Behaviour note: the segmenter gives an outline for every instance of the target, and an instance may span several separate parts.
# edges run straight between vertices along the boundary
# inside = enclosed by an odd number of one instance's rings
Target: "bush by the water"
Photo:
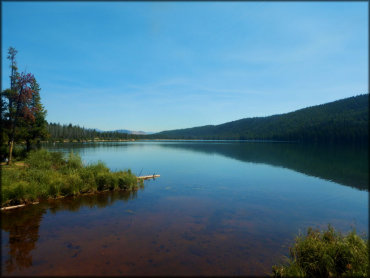
[[[84,193],[92,193],[97,191],[110,190],[135,190],[143,186],[142,181],[138,182],[137,178],[130,170],[126,171],[111,172],[103,162],[84,166],[78,154],[71,153],[65,158],[62,152],[50,152],[42,149],[35,151],[31,151],[28,155],[25,160],[24,166],[3,166],[2,171],[2,184],[1,188],[2,198],[2,206],[31,202],[43,199],[77,195]]]
[[[329,225],[327,230],[322,232],[309,228],[306,236],[300,235],[296,238],[294,246],[290,248],[290,257],[287,265],[273,266],[273,275],[276,277],[369,277],[369,241],[360,237],[354,230],[346,235],[342,234]]]
[[[27,150],[25,146],[19,145],[15,145],[13,149],[12,155],[13,161],[15,161],[24,160],[27,154]],[[0,162],[5,162],[6,160],[9,156],[9,149],[8,145],[4,144],[0,146]]]

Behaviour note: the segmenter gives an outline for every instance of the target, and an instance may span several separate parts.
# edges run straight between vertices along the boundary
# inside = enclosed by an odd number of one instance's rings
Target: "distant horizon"
[[[9,46],[15,47],[18,51],[16,59],[20,73],[26,71],[34,74],[41,87],[41,100],[47,111],[47,122],[78,125],[85,128],[109,131],[123,129],[156,133],[162,131],[220,124],[245,118],[262,117],[285,113],[358,95],[368,93],[368,2],[2,2],[2,90],[9,87],[9,62],[6,58]]]
[[[71,124],[75,126],[79,126],[88,129],[94,129],[98,131],[105,132],[113,132],[121,130],[126,130],[132,132],[145,132],[146,134],[150,134],[157,133],[165,131],[170,131],[168,130],[163,130],[156,132],[147,131],[143,130],[131,130],[124,128],[120,128],[112,130],[104,130],[97,128],[92,128],[86,127],[73,123],[57,123],[63,125],[67,125]],[[260,117],[267,117],[272,116],[285,114],[297,111],[302,109],[329,103],[332,102],[358,96],[369,94],[370,93],[360,93],[362,94],[358,94],[344,98],[339,99],[324,103],[322,103],[314,105],[301,108],[295,110],[282,113],[280,113],[264,116],[257,116]],[[185,129],[189,128],[200,127],[201,126],[190,126],[192,127],[178,128],[174,128],[177,129]],[[252,116],[250,117],[232,120],[235,121],[250,118],[256,118]],[[222,122],[224,123],[216,124],[217,125],[223,124],[226,123],[230,123],[228,122]]]

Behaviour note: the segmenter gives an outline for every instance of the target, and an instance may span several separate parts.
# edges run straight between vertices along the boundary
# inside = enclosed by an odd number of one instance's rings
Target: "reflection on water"
[[[6,245],[8,250],[8,254],[2,254],[5,259],[5,266],[6,272],[10,274],[16,270],[21,270],[29,267],[33,265],[31,251],[36,247],[35,245],[39,238],[39,229],[43,216],[48,210],[53,214],[65,210],[75,212],[79,211],[82,207],[95,208],[103,208],[110,205],[119,200],[126,202],[135,199],[138,193],[137,191],[117,191],[113,192],[107,192],[77,197],[68,197],[64,199],[55,200],[41,203],[37,205],[30,205],[24,208],[5,211],[1,213],[1,226],[2,230],[9,233],[8,243],[2,242],[2,245]]]
[[[95,194],[81,196],[79,197],[70,197],[58,200],[50,201],[47,204],[47,205],[52,213],[55,213],[60,210],[66,210],[75,212],[79,211],[81,207],[85,207],[92,208],[96,207],[100,208],[104,208],[111,205],[119,200],[126,202],[130,200],[134,200],[137,196],[138,192],[136,191],[115,191],[111,192],[103,192]]]
[[[265,275],[271,272],[271,265],[281,262],[281,256],[288,254],[288,246],[298,231],[310,226],[325,228],[329,222],[343,232],[350,230],[352,224],[360,232],[367,232],[367,190],[367,147],[322,146],[274,143],[205,142],[124,142],[116,143],[56,144],[48,149],[79,152],[84,162],[103,161],[112,169],[132,168],[136,174],[143,170],[143,174],[159,173],[161,177],[154,181],[146,181],[144,190],[136,192],[110,192],[58,200],[2,213],[2,275],[220,275]]]
[[[168,275],[172,273],[184,275],[230,275],[261,274],[269,271],[269,267],[283,251],[278,233],[261,239],[258,215],[225,207],[209,211],[207,206],[213,206],[212,201],[202,198],[195,199],[187,197],[169,197],[166,203],[153,208],[149,205],[143,204],[145,211],[135,208],[128,209],[113,200],[132,200],[134,196],[115,192],[58,201],[33,206],[2,214],[3,230],[9,233],[9,243],[5,245],[9,251],[5,256],[5,274],[20,275],[69,275],[73,274],[94,275],[98,274],[115,275]],[[116,209],[106,214],[102,208],[111,207],[117,203]],[[94,209],[89,216],[85,215],[87,208]],[[40,231],[41,221],[48,230]],[[56,219],[50,219],[50,213],[55,215]],[[80,215],[71,214],[79,211]],[[264,256],[267,252],[271,256]]]
[[[1,217],[2,222],[1,225],[3,230],[9,233],[9,240],[8,245],[9,249],[9,253],[5,262],[6,272],[11,273],[16,269],[21,269],[29,267],[32,265],[32,257],[30,253],[35,247],[35,245],[39,237],[39,228],[42,216],[45,210],[42,206],[33,206],[26,210],[17,210],[11,213],[10,218],[8,213],[2,212]]]
[[[306,174],[363,190],[368,190],[369,186],[368,163],[368,145],[343,145],[333,144],[329,145],[289,143],[268,143],[242,142],[215,141],[211,142],[197,141],[193,142],[185,141],[180,143],[176,141],[166,141],[162,142],[130,142],[119,143],[115,142],[103,143],[77,143],[46,145],[49,150],[60,150],[66,152],[75,151],[83,153],[89,149],[110,150],[114,149],[119,152],[126,148],[142,148],[148,144],[153,144],[163,149],[164,153],[168,149],[180,149],[194,152],[210,154],[217,154],[246,162],[260,163],[287,168]]]

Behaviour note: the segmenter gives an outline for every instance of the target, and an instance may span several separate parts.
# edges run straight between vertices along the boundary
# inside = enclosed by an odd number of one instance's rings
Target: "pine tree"
[[[46,111],[41,103],[41,98],[39,93],[40,89],[39,85],[34,78],[32,84],[31,82],[32,98],[28,107],[30,114],[31,112],[31,117],[23,117],[21,128],[23,132],[23,137],[26,142],[27,152],[31,150],[31,144],[38,140],[43,140],[48,137],[47,124],[45,119],[46,115]]]
[[[1,98],[2,96],[2,104],[6,98],[7,100],[7,112],[4,111],[3,127],[7,134],[8,143],[9,149],[9,153],[8,164],[11,163],[13,148],[15,138],[16,106],[14,102],[17,98],[17,93],[16,82],[19,76],[16,60],[15,58],[17,53],[16,49],[9,46],[7,59],[11,60],[10,61],[10,66],[11,70],[10,81],[11,87],[3,92]]]
[[[5,134],[2,139],[7,139],[9,148],[8,164],[11,164],[12,160],[13,147],[15,142],[26,141],[27,145],[27,150],[30,150],[32,142],[39,138],[42,139],[46,138],[47,134],[46,123],[45,117],[46,113],[41,103],[39,94],[40,88],[33,74],[29,73],[18,73],[15,58],[17,51],[11,46],[8,51],[8,58],[11,63],[11,73],[10,78],[11,88],[3,91],[1,95],[2,115],[1,116],[3,130]]]

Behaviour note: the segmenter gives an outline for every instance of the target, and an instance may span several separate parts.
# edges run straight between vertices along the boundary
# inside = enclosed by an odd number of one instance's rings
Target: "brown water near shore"
[[[46,203],[2,214],[2,229],[9,233],[8,243],[3,242],[9,254],[3,254],[4,265],[3,274],[20,275],[167,275],[171,274],[192,275],[241,275],[245,274],[256,275],[270,272],[269,266],[275,262],[284,250],[276,238],[266,238],[261,241],[256,230],[255,221],[247,221],[245,212],[219,214],[220,218],[207,209],[212,204],[212,200],[197,199],[186,197],[169,198],[165,206],[160,206],[154,211],[136,211],[125,208],[125,202],[134,199],[137,193],[119,192],[108,192],[94,196],[84,196]],[[98,216],[102,210],[114,204],[119,212],[115,217],[88,217],[84,222],[79,222],[88,207]],[[46,221],[47,229],[40,229],[41,221]],[[71,219],[71,212],[79,214],[78,219]],[[49,214],[55,215],[57,219],[47,219]]]

